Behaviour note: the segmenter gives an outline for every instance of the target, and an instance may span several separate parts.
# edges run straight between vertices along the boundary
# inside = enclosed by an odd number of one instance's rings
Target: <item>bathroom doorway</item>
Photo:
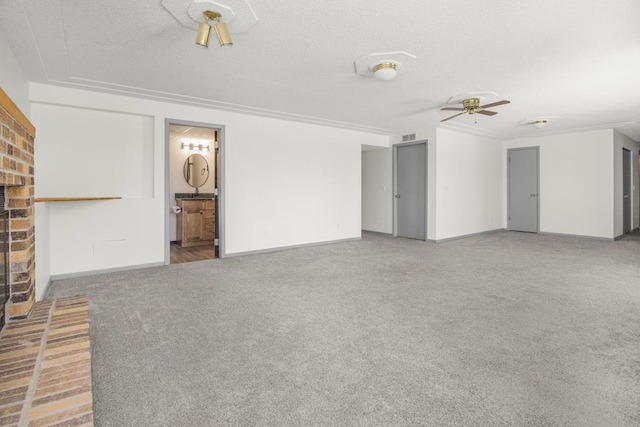
[[[221,256],[222,233],[221,196],[221,152],[224,127],[220,125],[207,124],[174,120],[166,120],[166,151],[167,159],[165,179],[167,191],[166,200],[167,209],[165,249],[165,264],[172,264],[213,259]]]

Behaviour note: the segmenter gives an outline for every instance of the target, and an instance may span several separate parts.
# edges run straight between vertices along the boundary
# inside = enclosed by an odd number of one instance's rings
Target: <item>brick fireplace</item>
[[[34,303],[35,289],[34,188],[34,149],[35,127],[0,87],[0,185],[6,196],[5,207],[9,212],[9,275],[9,295],[6,304],[6,313],[9,320],[26,317],[30,312]]]

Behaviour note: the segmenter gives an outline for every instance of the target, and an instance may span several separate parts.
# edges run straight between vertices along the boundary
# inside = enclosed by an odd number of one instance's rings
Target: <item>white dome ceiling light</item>
[[[393,80],[397,74],[397,67],[396,63],[390,62],[385,62],[375,65],[372,70],[374,78],[378,79],[377,80],[385,82]]]
[[[519,124],[524,125],[531,125],[535,128],[537,129],[541,129],[547,126],[548,122],[551,120],[556,120],[562,118],[558,116],[541,116],[543,117],[539,117],[531,119],[526,119],[519,122]]]
[[[355,61],[355,70],[357,74],[367,77],[372,77],[381,82],[388,82],[394,79],[397,75],[398,71],[401,67],[405,70],[411,68],[407,65],[417,58],[416,56],[402,51],[392,52],[370,54]]]

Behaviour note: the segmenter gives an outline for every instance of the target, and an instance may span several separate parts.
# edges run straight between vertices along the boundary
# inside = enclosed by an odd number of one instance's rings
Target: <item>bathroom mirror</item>
[[[190,186],[193,187],[198,188],[204,185],[208,179],[209,175],[209,167],[205,158],[199,154],[192,154],[185,161],[183,170],[185,179]]]

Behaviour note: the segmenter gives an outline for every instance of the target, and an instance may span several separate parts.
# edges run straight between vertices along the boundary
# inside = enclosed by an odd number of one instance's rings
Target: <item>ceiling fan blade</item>
[[[463,114],[465,114],[465,112],[463,112],[455,115],[442,120],[440,121],[443,122],[444,122],[459,116]]]
[[[464,111],[464,108],[446,107],[439,109],[442,111]]]
[[[507,100],[502,100],[504,101],[500,101],[489,104],[480,107],[483,108],[488,108],[501,105],[508,104],[511,102]]]
[[[490,111],[484,110],[480,111],[478,111],[477,114],[484,114],[482,115],[492,116],[497,114],[497,112]]]

